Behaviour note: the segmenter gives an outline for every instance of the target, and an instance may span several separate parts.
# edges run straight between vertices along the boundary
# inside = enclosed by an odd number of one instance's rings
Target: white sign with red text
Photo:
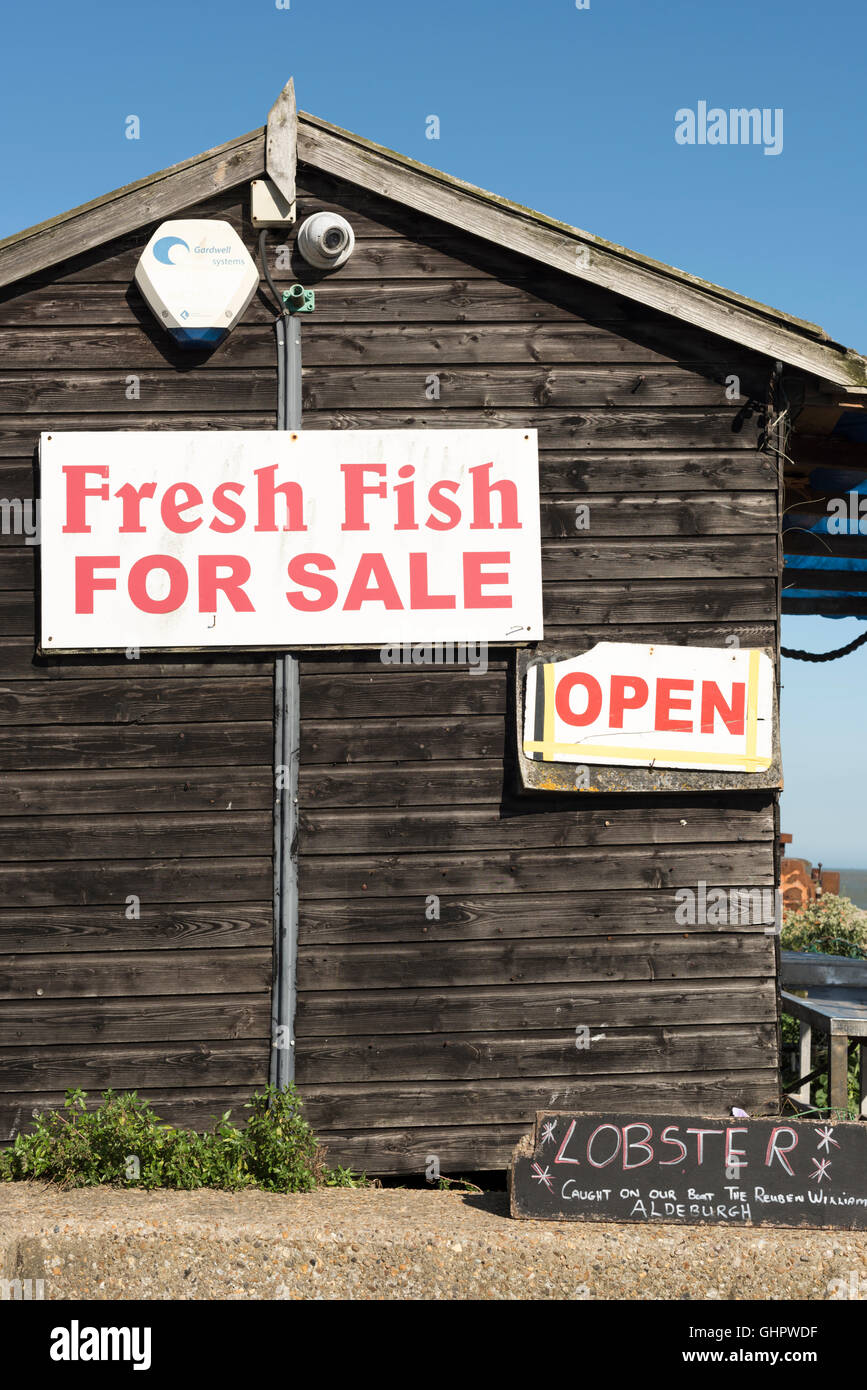
[[[401,642],[476,641],[523,643],[543,636],[537,439],[535,430],[498,430],[53,432],[41,435],[41,649],[85,650],[359,646]]]
[[[764,773],[773,761],[774,668],[770,656],[756,649],[706,648],[602,642],[580,657],[531,666],[526,677],[523,752],[528,759],[541,761]]]

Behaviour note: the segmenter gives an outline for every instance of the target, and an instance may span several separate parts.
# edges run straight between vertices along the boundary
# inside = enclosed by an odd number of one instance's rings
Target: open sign
[[[523,752],[531,761],[597,763],[666,768],[688,768],[755,773],[766,771],[772,765],[774,668],[768,655],[757,649],[721,649],[601,642],[581,657],[531,666],[526,677]]]

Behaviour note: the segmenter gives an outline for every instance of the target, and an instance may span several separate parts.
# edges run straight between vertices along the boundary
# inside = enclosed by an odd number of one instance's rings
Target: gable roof
[[[835,342],[819,327],[509,201],[401,155],[305,113],[298,112],[297,148],[299,161],[577,279],[583,280],[812,374],[852,395],[867,392],[867,359]],[[261,177],[266,169],[265,128],[261,128],[0,241],[0,288],[213,195]]]

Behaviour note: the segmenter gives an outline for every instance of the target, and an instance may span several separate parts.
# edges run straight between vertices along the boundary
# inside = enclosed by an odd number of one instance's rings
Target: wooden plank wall
[[[385,667],[375,654],[325,655],[302,662],[301,917],[297,1067],[310,1116],[337,1159],[378,1171],[423,1171],[432,1153],[445,1171],[501,1165],[538,1104],[720,1110],[776,1098],[774,940],[755,928],[686,930],[674,921],[674,890],[697,883],[773,886],[774,799],[767,794],[531,802],[512,795],[508,652],[492,652],[487,674]],[[760,445],[770,363],[301,168],[299,215],[332,206],[351,218],[359,242],[352,260],[331,278],[277,261],[278,284],[300,279],[317,289],[317,314],[304,324],[306,428],[536,425],[540,432],[546,634],[584,647],[599,639],[759,644],[777,641],[779,501],[776,462]],[[175,1118],[205,1120],[266,1078],[270,946],[271,663],[256,661],[33,664],[32,551],[3,538],[0,550],[0,767],[4,768],[0,855],[7,860],[0,904],[0,1134],[67,1084],[138,1086]],[[268,306],[260,300],[209,362],[195,365],[167,344],[128,285],[150,227],[0,296],[0,496],[30,496],[32,444],[40,428],[273,428],[274,348]],[[226,195],[188,213],[225,216],[254,244],[242,197]],[[122,900],[141,886],[142,920],[126,921]],[[575,530],[578,505],[590,504],[590,531]],[[743,399],[729,401],[724,382],[739,375]],[[140,399],[125,398],[128,374],[140,377]],[[586,1052],[574,1046],[582,1025],[596,1038]],[[427,920],[425,899],[439,896],[440,920]]]
[[[538,1104],[719,1111],[777,1100],[774,938],[757,929],[684,931],[674,920],[675,889],[698,883],[774,886],[774,798],[770,794],[529,802],[513,794],[509,654],[494,652],[487,674],[385,666],[375,657],[324,657],[302,664],[301,928],[297,1073],[317,1128],[342,1162],[421,1173],[435,1154],[444,1171],[501,1165]],[[317,319],[305,328],[305,427],[536,425],[540,432],[546,636],[586,647],[598,640],[776,643],[779,501],[776,460],[760,448],[770,365],[635,307],[416,219],[405,219],[324,179],[308,179],[303,188],[348,215],[361,239],[343,277],[318,286]],[[590,531],[576,530],[576,507],[590,504]],[[576,1027],[591,1028],[591,1048],[576,1049]],[[726,380],[740,377],[742,400],[727,399]],[[425,914],[428,895],[439,897],[439,921]],[[439,399],[428,400],[432,374],[438,377]]]
[[[273,660],[247,656],[204,659],[58,658],[34,663],[37,549],[8,534],[0,539],[0,1141],[25,1126],[34,1108],[60,1103],[66,1087],[139,1089],[172,1121],[202,1124],[246,1099],[268,1076],[272,950]],[[188,428],[246,427],[250,422],[245,385],[274,399],[273,335],[260,311],[261,363],[234,372],[215,420],[213,385],[220,381],[220,365],[182,354],[160,335],[129,282],[150,228],[139,235],[104,247],[0,294],[0,499],[33,497],[33,451],[41,429],[177,428],[172,392]],[[140,399],[127,399],[130,374],[140,376]],[[267,429],[275,418],[264,406],[254,422]],[[127,917],[129,896],[140,898],[140,918]]]

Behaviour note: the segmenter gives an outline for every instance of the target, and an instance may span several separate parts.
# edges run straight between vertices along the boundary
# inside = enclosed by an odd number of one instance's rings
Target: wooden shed
[[[524,794],[517,775],[514,649],[491,650],[487,668],[384,665],[376,651],[305,653],[301,659],[300,882],[294,1072],[311,1121],[335,1160],[380,1173],[499,1168],[539,1107],[725,1113],[735,1104],[751,1110],[779,1101],[777,937],[761,925],[680,925],[674,895],[682,885],[776,886],[779,794],[743,779],[724,788]],[[277,412],[272,307],[258,295],[238,328],[211,354],[182,352],[160,331],[131,283],[137,256],[165,217],[218,217],[231,223],[255,256],[249,185],[269,172],[264,128],[0,242],[0,495],[6,502],[0,548],[0,1142],[72,1087],[138,1089],[169,1120],[202,1127],[268,1081],[274,948],[273,867],[275,665],[273,654],[44,657],[37,653],[38,548],[14,519],[39,492],[35,450],[40,430],[270,430]],[[276,285],[314,284],[317,310],[304,325],[304,429],[534,427],[539,431],[545,641],[581,654],[600,640],[779,650],[784,463],[800,410],[838,410],[867,387],[864,362],[813,326],[511,204],[303,114],[297,125],[297,215],[336,209],[355,230],[356,252],[340,270],[318,276],[269,250]],[[576,530],[577,508],[590,505],[590,528]]]

